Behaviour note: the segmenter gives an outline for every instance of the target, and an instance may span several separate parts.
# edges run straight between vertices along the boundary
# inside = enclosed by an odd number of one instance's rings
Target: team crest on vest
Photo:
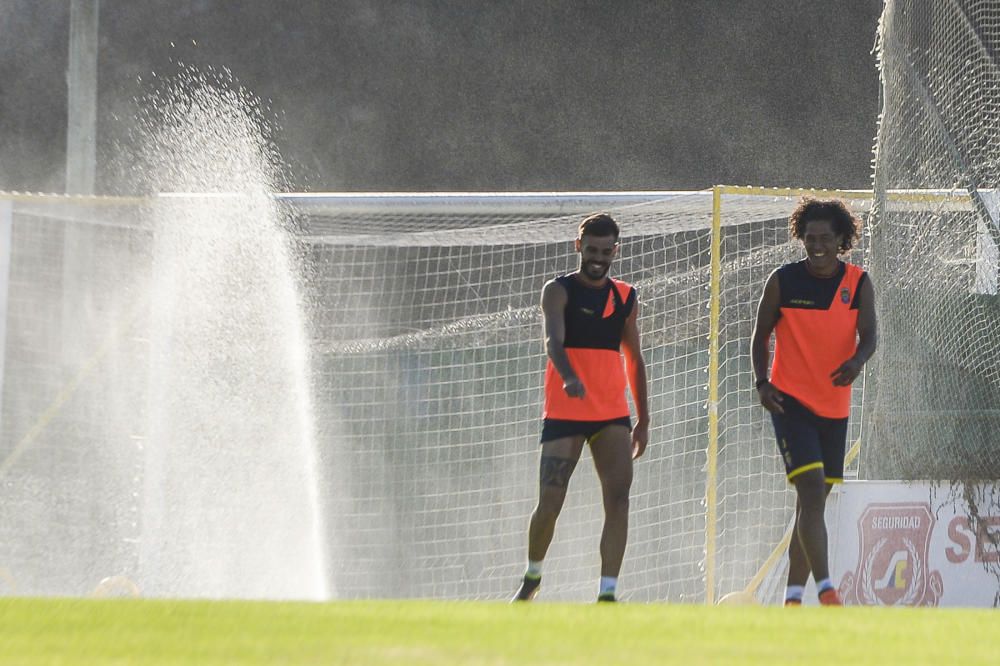
[[[940,571],[928,571],[930,537],[935,521],[928,504],[912,503],[870,504],[858,520],[859,540],[859,553],[857,569],[844,575],[840,587],[841,595],[846,604],[896,606],[937,606],[943,592],[943,581]]]
[[[849,303],[850,299],[850,290],[847,288],[842,288],[840,294],[841,301],[845,304]]]

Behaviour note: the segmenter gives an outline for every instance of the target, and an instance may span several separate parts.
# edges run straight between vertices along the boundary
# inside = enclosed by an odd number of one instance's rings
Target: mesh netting
[[[1000,42],[1000,5],[993,1],[959,0],[932,3],[889,0],[882,16],[877,49],[883,87],[883,106],[875,159],[876,213],[872,241],[871,271],[876,284],[881,345],[869,368],[870,390],[866,398],[863,473],[867,478],[976,480],[1000,478],[996,433],[1000,431],[1000,307],[997,295],[998,237],[996,189],[1000,181],[1000,71],[996,55]]]
[[[758,191],[724,193],[720,199],[717,289],[712,288],[713,193],[587,196],[357,197],[282,197],[278,224],[294,257],[308,349],[320,498],[330,593],[340,597],[507,598],[523,571],[528,517],[536,499],[544,353],[538,300],[544,281],[577,267],[572,242],[584,214],[606,208],[623,224],[622,249],[613,271],[639,289],[643,347],[650,379],[651,446],[636,467],[629,546],[622,575],[623,596],[636,601],[701,601],[744,588],[782,537],[793,506],[766,414],[757,402],[750,368],[749,339],[760,290],[769,271],[802,255],[786,229],[796,196]],[[260,390],[242,388],[229,367],[249,364],[240,381],[281,383],[267,358],[255,363],[254,350],[276,342],[263,320],[226,324],[245,309],[224,295],[234,291],[249,299],[260,289],[254,273],[272,271],[272,260],[258,248],[261,233],[235,233],[242,206],[235,198],[204,197],[184,203],[96,205],[95,201],[25,200],[14,202],[4,381],[0,560],[25,593],[83,594],[105,576],[124,573],[148,593],[301,595],[280,578],[249,570],[245,588],[222,587],[205,577],[225,565],[188,567],[184,584],[151,583],[160,568],[191,552],[203,558],[210,526],[216,543],[227,541],[218,506],[235,528],[245,505],[260,531],[261,548],[273,548],[278,528],[309,521],[268,478],[294,478],[292,450],[278,456],[236,420],[228,420],[240,441],[226,442],[215,421],[268,413]],[[548,599],[591,600],[595,593],[602,514],[597,480],[586,452],[574,478],[546,565],[545,594]],[[215,482],[181,486],[170,475],[194,474],[181,460],[164,466],[159,448],[169,445],[174,456],[195,457]],[[173,543],[162,534],[169,508],[187,515]],[[709,385],[718,388],[718,435],[710,438]],[[142,555],[152,524],[158,524],[159,558]],[[197,335],[188,339],[160,330],[180,322]],[[718,344],[718,374],[709,374],[712,331]],[[231,392],[255,396],[253,406],[225,399]],[[201,262],[217,266],[211,280],[199,278]],[[193,414],[214,414],[213,425],[199,426]],[[164,486],[189,489],[174,503]],[[718,318],[713,325],[710,302],[718,294]],[[865,198],[851,202],[860,213],[868,206]],[[269,459],[263,472],[248,460]],[[863,262],[863,247],[850,260]]]

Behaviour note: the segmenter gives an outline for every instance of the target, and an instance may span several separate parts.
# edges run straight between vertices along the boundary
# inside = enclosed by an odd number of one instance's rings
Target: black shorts
[[[779,450],[783,458],[788,481],[792,482],[796,476],[809,470],[823,468],[827,484],[842,482],[848,426],[848,418],[833,419],[818,416],[791,396],[782,393],[784,414],[771,413]]]
[[[582,436],[588,441],[607,426],[614,425],[621,425],[631,431],[631,421],[629,415],[615,419],[598,421],[583,421],[552,419],[547,418],[543,420],[543,426],[540,440],[542,443],[567,437]]]

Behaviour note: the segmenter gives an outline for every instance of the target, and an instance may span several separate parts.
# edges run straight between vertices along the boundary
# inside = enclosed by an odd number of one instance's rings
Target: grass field
[[[485,664],[574,664],[774,664],[807,661],[842,664],[997,664],[995,638],[998,616],[993,611],[928,609],[707,607],[688,605],[578,605],[538,603],[513,607],[503,603],[405,601],[300,603],[110,600],[1,599],[0,604],[0,662],[25,665],[114,663],[171,664]]]

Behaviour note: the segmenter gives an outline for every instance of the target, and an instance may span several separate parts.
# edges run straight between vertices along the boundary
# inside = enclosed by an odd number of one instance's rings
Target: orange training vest
[[[843,363],[853,356],[857,348],[857,291],[866,272],[854,265],[841,262],[841,269],[832,278],[818,278],[810,274],[803,261],[781,267],[778,274],[781,296],[780,317],[775,328],[775,348],[770,382],[778,389],[796,399],[818,416],[829,418],[846,418],[850,415],[851,386],[834,386],[831,374]]]
[[[626,395],[627,382],[620,347],[625,321],[634,309],[636,298],[635,289],[621,280],[609,279],[602,288],[587,287],[569,274],[556,279],[567,290],[567,301],[564,313],[565,331],[564,346],[571,365],[585,387],[585,395],[582,399],[569,397],[563,388],[563,380],[549,359],[546,365],[544,418],[581,421],[605,421],[630,416]]]

